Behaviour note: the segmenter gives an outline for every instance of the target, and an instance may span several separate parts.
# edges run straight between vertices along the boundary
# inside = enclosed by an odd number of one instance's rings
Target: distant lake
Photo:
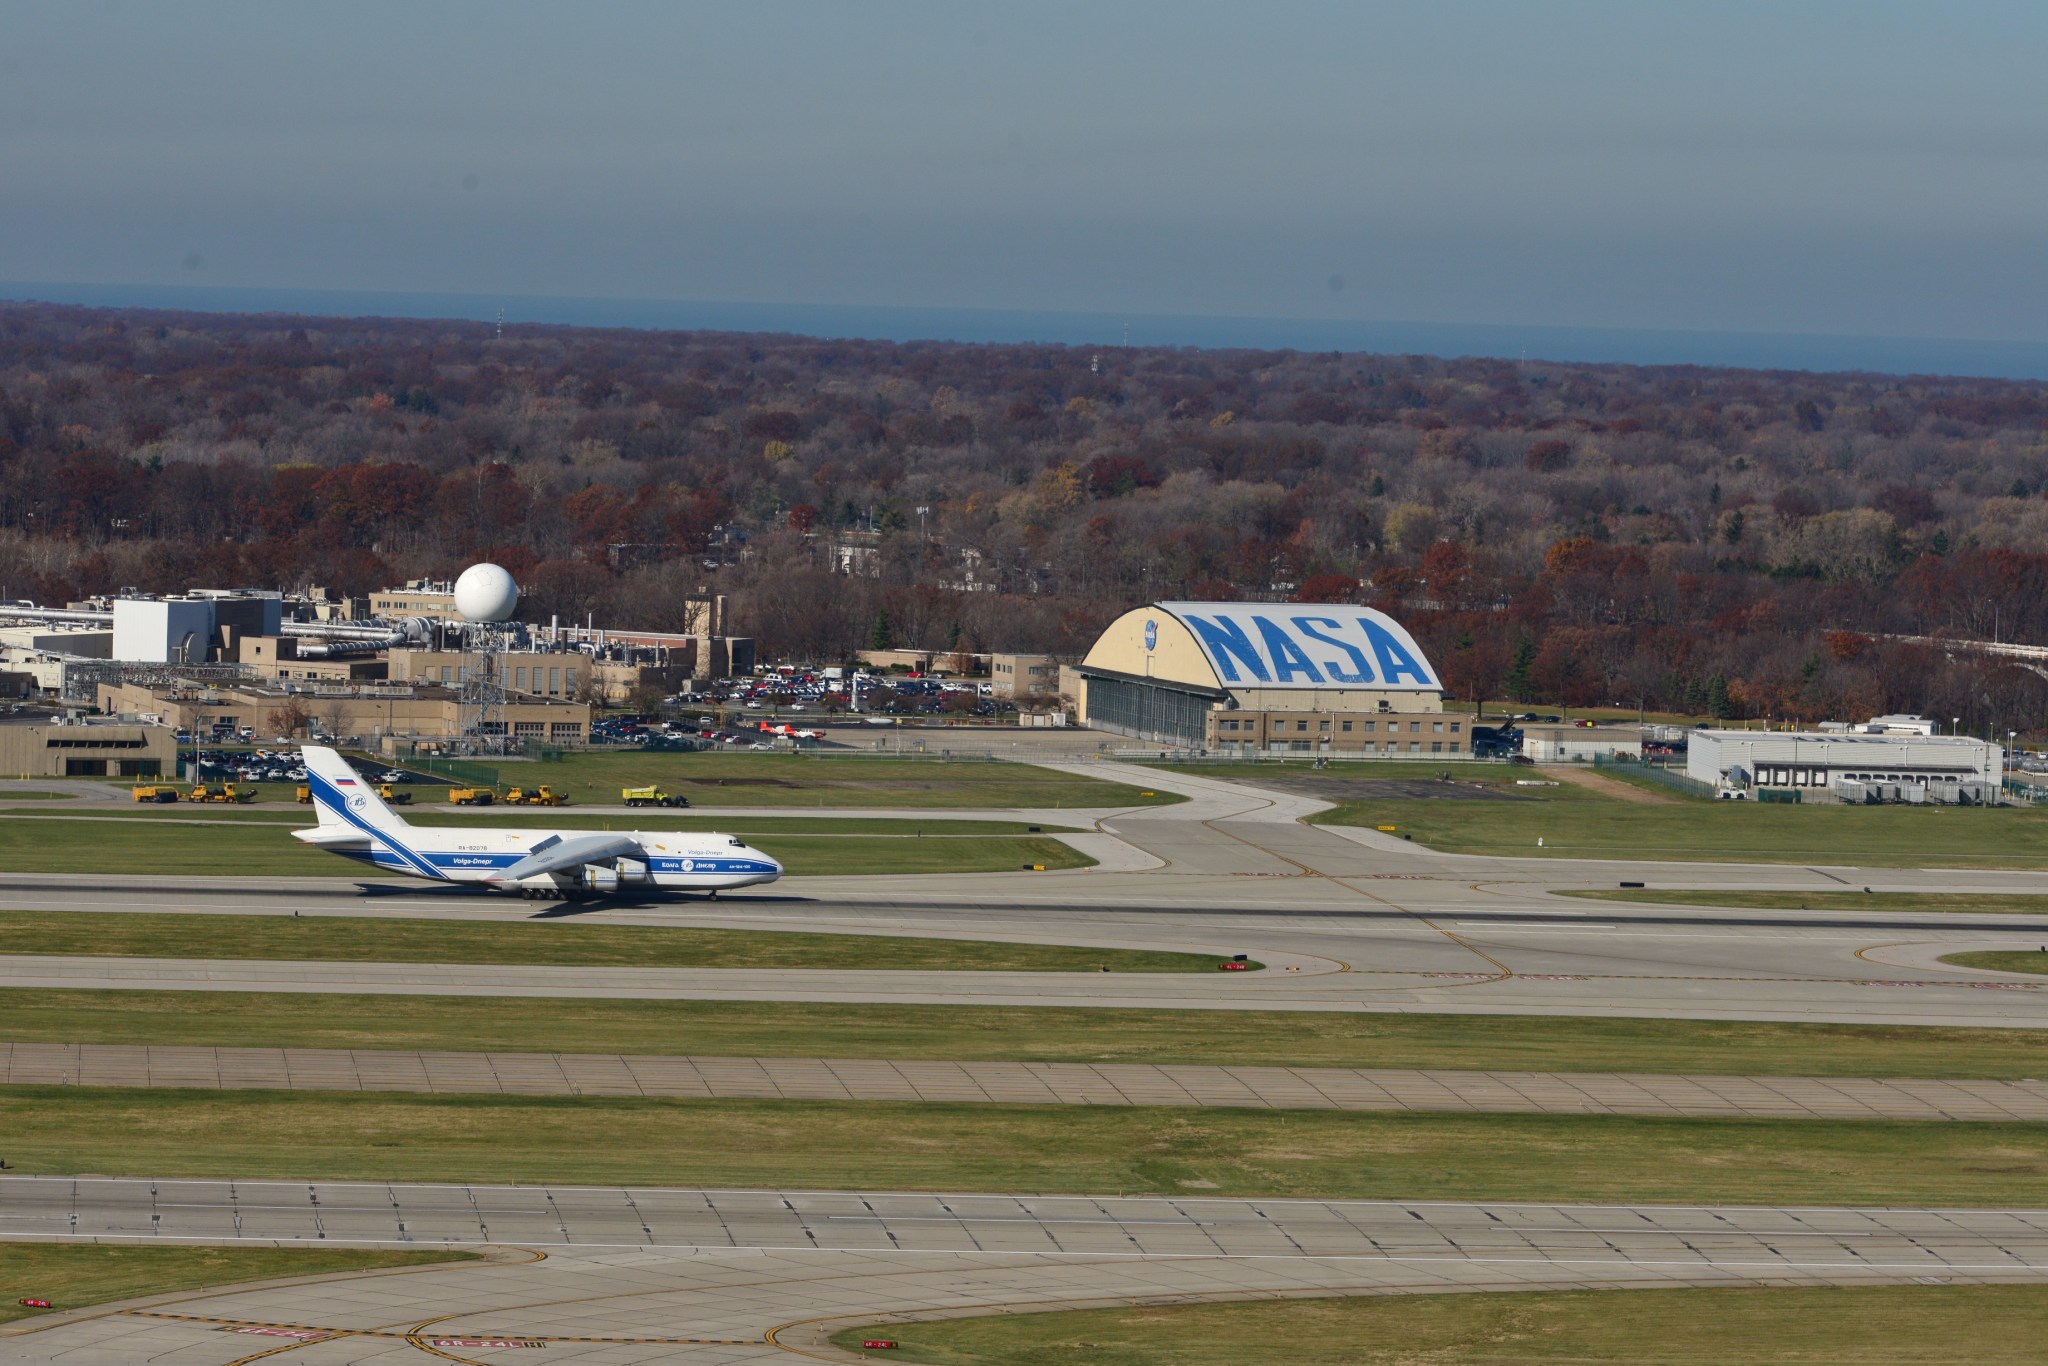
[[[2048,343],[1849,336],[1158,315],[819,305],[188,286],[0,282],[0,299],[217,312],[495,320],[501,307],[507,322],[646,329],[785,333],[815,337],[975,343],[1047,343],[1089,347],[1157,346],[1351,352],[1587,362],[2048,379]]]

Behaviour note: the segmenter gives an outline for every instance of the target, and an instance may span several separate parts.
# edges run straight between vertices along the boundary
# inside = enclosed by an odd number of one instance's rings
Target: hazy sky
[[[2048,5],[2018,3],[1191,3],[495,3],[0,3],[0,279],[230,285],[2048,339]]]

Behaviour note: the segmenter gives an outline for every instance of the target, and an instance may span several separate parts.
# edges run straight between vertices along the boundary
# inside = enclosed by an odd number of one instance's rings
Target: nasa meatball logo
[[[1156,646],[1158,631],[1156,620],[1147,619],[1144,629],[1144,635],[1145,647],[1148,652],[1154,650]]]

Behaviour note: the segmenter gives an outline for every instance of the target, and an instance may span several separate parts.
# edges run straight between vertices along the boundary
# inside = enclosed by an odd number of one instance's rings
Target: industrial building
[[[611,647],[604,656],[575,651],[504,651],[491,656],[498,684],[508,695],[579,699],[621,704],[650,689],[665,695],[691,678],[687,653],[681,662],[671,663],[669,651]],[[391,681],[414,680],[459,687],[480,664],[480,656],[451,650],[395,649],[388,654]]]
[[[455,606],[453,581],[409,580],[404,585],[371,593],[368,599],[368,614],[375,619],[394,621],[417,617],[429,621],[458,622],[463,619]],[[702,590],[682,596],[683,630],[666,637],[672,639],[694,636],[721,636],[725,634],[727,602],[725,595]],[[552,632],[564,630],[562,623],[553,622],[546,628]]]
[[[994,653],[990,657],[991,695],[1001,698],[1015,698],[1056,692],[1059,683],[1060,667],[1054,656],[1038,654]]]
[[[1807,801],[1997,802],[2003,783],[2003,752],[1998,745],[1970,737],[1897,732],[1885,733],[1698,730],[1690,734],[1687,752],[1687,776],[1731,796],[1797,795]]]
[[[726,598],[706,591],[685,595],[680,616],[688,632],[618,631],[592,625],[508,623],[494,628],[486,651],[459,619],[452,584],[417,581],[361,600],[343,599],[323,588],[302,597],[251,589],[197,589],[177,595],[145,596],[131,590],[47,609],[31,603],[0,604],[0,665],[22,690],[79,704],[96,704],[102,687],[131,684],[166,692],[267,684],[354,688],[387,680],[481,690],[467,713],[472,725],[484,724],[489,699],[503,691],[512,700],[584,700],[625,704],[686,689],[692,681],[751,673],[755,658],[752,640],[726,636]],[[528,718],[552,743],[566,721]],[[477,677],[486,653],[493,661],[490,680]],[[440,724],[422,716],[422,732],[439,735]]]
[[[182,596],[158,598],[124,597],[112,601],[113,654],[115,660],[151,663],[199,663],[232,658],[241,637],[278,635],[282,629],[282,594],[240,590],[199,590]]]
[[[176,745],[173,730],[165,725],[113,721],[103,717],[56,721],[19,719],[0,721],[0,775],[12,777],[100,777],[133,778],[171,775],[176,773]]]
[[[358,683],[380,681],[388,677],[390,664],[373,650],[338,649],[296,636],[260,636],[244,638],[240,643],[238,661],[262,678],[337,683]]]
[[[465,708],[460,692],[436,686],[384,685],[298,687],[284,684],[236,683],[216,687],[112,683],[99,685],[99,707],[108,714],[153,720],[198,735],[247,727],[266,740],[290,730],[293,712],[328,735],[372,741],[388,737],[439,742],[459,739],[471,724],[484,736],[562,745],[578,745],[588,739],[591,711],[588,705],[564,700],[509,698],[486,722],[476,722],[474,708]]]
[[[1081,723],[1159,745],[1240,755],[1469,756],[1468,718],[1445,714],[1440,681],[1419,646],[1402,626],[1381,612],[1354,606],[1287,603],[1168,602],[1137,608],[1111,623],[1070,676]]]
[[[113,659],[113,633],[111,629],[81,624],[50,623],[0,626],[0,649],[36,654],[59,654],[82,658]]]

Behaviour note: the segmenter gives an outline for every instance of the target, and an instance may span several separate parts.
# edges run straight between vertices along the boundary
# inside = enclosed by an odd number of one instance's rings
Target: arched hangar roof
[[[1364,607],[1325,604],[1161,602],[1127,612],[1109,625],[1083,662],[1083,667],[1211,689],[1368,689],[1381,692],[1438,693],[1442,685],[1433,667],[1408,631],[1386,614]]]

